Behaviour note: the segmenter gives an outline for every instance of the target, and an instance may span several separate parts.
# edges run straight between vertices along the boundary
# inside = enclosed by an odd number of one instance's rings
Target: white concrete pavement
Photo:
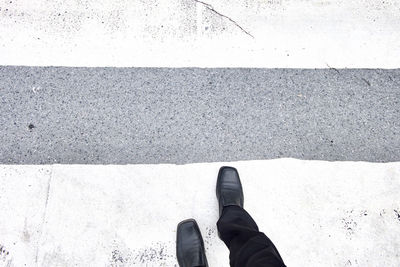
[[[256,0],[249,1],[235,0],[211,0],[207,1],[191,0],[150,1],[134,0],[103,1],[89,0],[82,1],[66,0],[20,0],[16,1],[2,0],[0,4],[0,65],[58,66],[169,67],[243,67],[290,68],[398,68],[400,64],[400,0],[375,1],[371,0]]]
[[[220,166],[226,164],[218,162],[182,165],[1,165],[0,170],[0,247],[0,266],[176,266],[175,251],[176,223],[187,218],[197,219],[204,237],[210,266],[228,266],[228,251],[218,238],[215,224],[218,216],[215,188],[216,176]],[[400,163],[330,162],[280,159],[278,160],[233,162],[228,164],[238,168],[243,183],[245,195],[245,207],[253,216],[261,229],[274,241],[288,266],[400,266],[400,207],[398,202],[400,189]]]

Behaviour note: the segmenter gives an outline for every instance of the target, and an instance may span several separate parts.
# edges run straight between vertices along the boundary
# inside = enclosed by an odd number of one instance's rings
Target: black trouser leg
[[[230,267],[281,267],[285,266],[281,257],[278,251],[270,239],[263,233],[259,231],[255,222],[249,214],[242,208],[238,206],[228,206],[223,209],[222,213],[217,225],[220,236],[230,251]]]

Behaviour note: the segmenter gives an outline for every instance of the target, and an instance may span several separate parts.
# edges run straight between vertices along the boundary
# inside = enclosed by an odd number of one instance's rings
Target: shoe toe
[[[207,263],[204,250],[204,245],[198,225],[194,219],[188,219],[178,224],[177,231],[177,256],[178,262],[181,267],[192,266],[207,266]]]
[[[238,172],[235,168],[227,166],[222,166],[219,171],[217,180],[216,193],[219,204],[219,214],[221,215],[224,207],[234,205],[238,206],[243,207],[243,192],[241,183]]]

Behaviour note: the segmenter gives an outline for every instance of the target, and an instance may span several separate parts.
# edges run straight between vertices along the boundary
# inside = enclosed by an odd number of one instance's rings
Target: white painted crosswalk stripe
[[[186,165],[56,165],[31,166],[5,165],[0,167],[0,205],[3,209],[0,213],[0,244],[8,254],[0,259],[0,266],[89,266],[175,266],[175,225],[181,220],[193,217],[198,221],[204,237],[210,266],[228,266],[228,251],[218,238],[215,224],[218,217],[215,185],[218,168],[227,163],[203,163]],[[400,221],[398,195],[400,188],[400,163],[327,162],[282,159],[267,161],[247,161],[228,163],[238,168],[244,188],[246,209],[253,215],[259,226],[276,244],[288,266],[397,266],[399,261],[397,256]]]
[[[271,1],[249,1],[233,0],[228,2],[220,0],[201,1],[191,0],[156,1],[97,1],[93,0],[77,1],[19,0],[21,1],[3,1],[0,12],[0,65],[65,66],[94,66],[175,67],[232,67],[305,68],[396,68],[400,66],[400,1],[353,0],[349,1],[334,0],[292,1],[275,0]]]

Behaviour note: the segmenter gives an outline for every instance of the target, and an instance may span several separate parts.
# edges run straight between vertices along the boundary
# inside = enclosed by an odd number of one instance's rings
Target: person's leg
[[[231,167],[222,167],[219,172],[217,184],[217,197],[219,202],[220,218],[217,224],[218,230],[220,237],[230,250],[230,263],[231,267],[280,267],[285,266],[281,257],[275,246],[267,236],[259,231],[257,225],[250,215],[243,209],[243,192],[239,176],[237,170]]]
[[[223,208],[222,214],[217,224],[220,237],[224,242],[230,251],[230,265],[233,267],[256,267],[261,266],[266,267],[271,266],[285,266],[279,252],[269,238],[263,233],[259,231],[255,222],[249,214],[244,209],[239,206],[228,206]]]

